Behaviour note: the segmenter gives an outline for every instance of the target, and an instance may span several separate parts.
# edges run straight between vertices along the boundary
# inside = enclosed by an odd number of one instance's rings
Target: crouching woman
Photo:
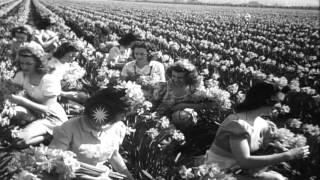
[[[292,149],[282,153],[277,153],[266,155],[255,155],[254,153],[264,148],[273,137],[276,127],[274,123],[263,118],[263,116],[270,115],[274,104],[283,100],[285,95],[274,85],[263,81],[252,86],[247,93],[244,102],[238,105],[236,109],[236,113],[230,115],[223,121],[216,134],[215,139],[209,150],[207,151],[205,163],[210,164],[214,163],[218,164],[221,169],[231,172],[241,167],[242,172],[236,175],[238,180],[283,180],[287,179],[279,173],[274,171],[268,171],[266,167],[290,160],[300,158],[306,158],[309,154],[309,147],[307,146]]]
[[[124,138],[126,130],[125,124],[121,121],[125,116],[127,106],[124,100],[121,98],[125,96],[125,91],[112,88],[108,88],[99,91],[87,100],[85,107],[84,114],[78,117],[71,119],[60,126],[55,128],[53,134],[53,139],[49,147],[59,149],[71,151],[75,153],[79,161],[82,162],[93,165],[97,165],[108,161],[116,171],[126,175],[127,179],[133,179],[125,164],[123,159],[119,152],[119,148]]]
[[[52,73],[52,70],[46,66],[47,62],[44,56],[44,51],[41,46],[33,43],[28,43],[19,48],[18,57],[19,70],[12,81],[16,84],[22,86],[26,93],[22,95],[11,95],[11,101],[17,105],[15,108],[15,114],[12,115],[17,124],[25,126],[16,136],[21,140],[15,144],[19,147],[23,147],[44,141],[48,134],[52,134],[53,127],[60,125],[67,120],[67,116],[62,106],[57,101],[57,97],[61,92],[60,80],[59,82]]]

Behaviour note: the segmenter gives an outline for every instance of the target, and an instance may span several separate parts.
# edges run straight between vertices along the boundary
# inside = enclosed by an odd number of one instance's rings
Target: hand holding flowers
[[[306,158],[310,154],[308,145],[306,145],[306,138],[302,135],[296,135],[289,130],[285,128],[279,128],[281,129],[276,129],[274,134],[273,135],[274,140],[268,144],[278,149],[287,154],[287,158],[290,160],[300,158]]]

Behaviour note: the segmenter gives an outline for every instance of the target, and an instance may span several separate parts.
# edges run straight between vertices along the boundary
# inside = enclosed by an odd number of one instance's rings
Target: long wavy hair
[[[20,59],[20,57],[33,57],[35,61],[36,65],[36,67],[35,71],[40,74],[42,74],[51,73],[54,69],[54,68],[47,66],[47,58],[45,57],[45,53],[41,45],[34,43],[26,43],[18,49],[18,59]],[[20,70],[21,70],[20,64],[19,66]]]
[[[172,76],[172,72],[174,71],[180,73],[185,73],[185,82],[187,85],[191,85],[194,86],[199,85],[201,80],[199,76],[198,72],[196,68],[189,60],[183,59],[184,60],[179,60],[169,66],[166,72],[167,77],[171,78]]]
[[[57,58],[58,59],[59,59],[66,55],[67,53],[72,52],[78,52],[82,49],[75,43],[71,42],[65,42],[63,43],[58,47],[56,51],[53,55],[53,57]]]

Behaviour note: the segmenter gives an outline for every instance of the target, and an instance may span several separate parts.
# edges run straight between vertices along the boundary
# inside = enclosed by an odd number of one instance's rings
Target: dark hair
[[[90,118],[91,121],[93,118],[94,111],[98,108],[104,108],[108,113],[108,118],[103,122],[106,123],[112,123],[116,122],[115,116],[121,113],[123,113],[127,110],[128,106],[123,98],[126,95],[125,90],[121,89],[116,89],[112,87],[108,87],[97,92],[91,97],[86,101],[85,105],[84,114]]]
[[[76,52],[80,51],[80,47],[78,47],[75,43],[69,42],[65,42],[59,46],[56,51],[53,55],[53,57],[54,57],[59,59],[66,55],[67,53],[72,52]]]
[[[20,46],[18,53],[19,57],[33,57],[36,63],[35,70],[37,73],[44,74],[52,72],[55,69],[47,66],[47,58],[44,57],[44,51],[41,45],[30,43],[28,43],[21,47]]]
[[[136,36],[135,35],[131,33],[128,33],[124,35],[118,42],[120,45],[124,46],[128,46],[133,42],[138,40]]]
[[[110,28],[103,22],[101,21],[96,21],[94,25],[95,25],[95,27],[99,29],[100,31],[101,29],[101,34],[104,35],[109,35],[111,32]]]
[[[152,56],[151,53],[152,49],[152,45],[148,42],[142,41],[136,41],[133,45],[131,49],[132,49],[132,56],[135,60],[134,52],[135,48],[141,48],[146,49],[147,53],[147,60],[150,61],[152,60]]]
[[[276,104],[277,102],[271,100],[272,96],[276,95],[277,93],[281,92],[280,88],[275,85],[271,83],[265,82],[258,82],[251,87],[246,94],[246,99],[235,108],[236,112],[239,112],[252,110],[265,106],[270,106]]]
[[[187,85],[196,85],[200,84],[200,80],[198,72],[195,66],[186,60],[180,60],[176,62],[169,66],[166,72],[167,77],[171,78],[172,77],[172,73],[173,71],[181,73],[185,73],[185,81]]]
[[[33,34],[33,30],[31,26],[27,25],[21,25],[23,26],[19,26],[11,29],[11,36],[14,37],[16,36],[16,33],[22,33],[27,35],[27,42],[30,42],[32,40]]]

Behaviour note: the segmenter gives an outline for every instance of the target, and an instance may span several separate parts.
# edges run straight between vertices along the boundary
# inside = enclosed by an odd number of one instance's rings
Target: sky
[[[253,0],[251,1],[256,1],[263,4],[268,5],[272,5],[277,4],[287,6],[320,6],[320,1],[318,0]],[[236,4],[241,3],[246,3],[252,0],[200,0],[198,1],[209,3],[230,3],[228,2]]]

